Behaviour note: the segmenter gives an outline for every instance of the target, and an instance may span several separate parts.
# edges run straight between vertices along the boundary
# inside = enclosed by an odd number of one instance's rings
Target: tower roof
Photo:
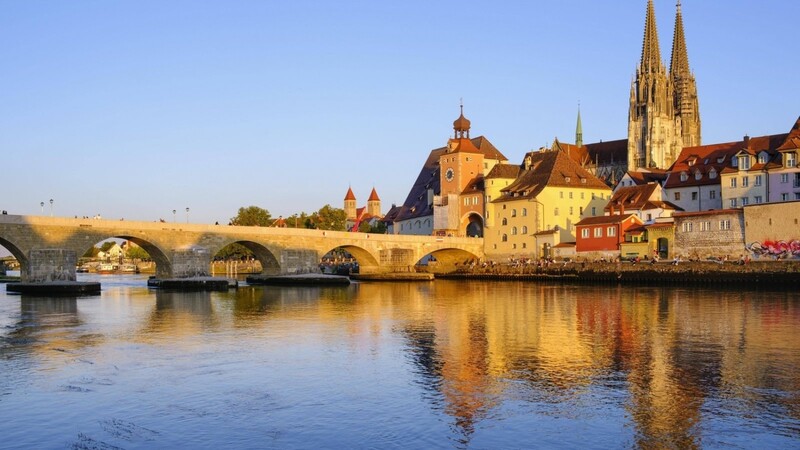
[[[461,105],[461,113],[459,117],[454,121],[453,126],[454,130],[458,133],[459,132],[468,132],[470,128],[471,124],[469,120],[464,117],[463,112],[463,105]]]
[[[380,201],[380,199],[374,187],[373,188],[370,195],[368,199],[368,201]]]
[[[678,0],[674,31],[673,44],[670,66],[670,72],[673,77],[690,74],[688,55],[686,47],[682,17],[681,5],[680,0]]]
[[[348,187],[348,190],[344,199],[345,200],[356,200],[355,196],[351,188],[352,187]]]
[[[662,63],[653,4],[653,0],[648,0],[647,7],[643,43],[640,66],[640,70],[644,72],[656,72],[662,67]]]

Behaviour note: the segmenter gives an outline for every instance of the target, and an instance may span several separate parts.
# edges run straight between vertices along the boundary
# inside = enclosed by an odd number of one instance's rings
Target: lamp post
[[[54,200],[52,198],[49,200],[50,206],[50,213],[51,218],[53,216],[53,212]]]
[[[190,208],[188,207],[187,206],[185,210],[186,212],[186,223],[189,223],[189,216]]]
[[[173,209],[173,222],[176,222],[176,211],[177,213],[176,209]]]
[[[40,202],[41,212],[42,216],[43,214],[44,202]]]

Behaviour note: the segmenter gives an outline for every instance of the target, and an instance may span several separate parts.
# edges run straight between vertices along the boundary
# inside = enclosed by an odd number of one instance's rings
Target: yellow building
[[[583,218],[604,215],[604,209],[612,193],[611,188],[583,168],[561,150],[541,150],[526,154],[523,164],[517,167],[516,177],[506,184],[512,173],[503,169],[497,169],[487,177],[486,196],[495,196],[499,186],[499,196],[490,199],[491,207],[486,210],[492,214],[488,221],[485,236],[485,252],[489,258],[500,259],[512,256],[538,258],[551,256],[551,248],[561,243],[575,242],[575,224]]]

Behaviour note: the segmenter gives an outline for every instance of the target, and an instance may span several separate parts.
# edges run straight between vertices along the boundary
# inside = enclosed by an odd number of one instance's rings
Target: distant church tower
[[[344,199],[344,210],[346,214],[346,219],[352,221],[356,220],[357,216],[356,198],[350,186]]]
[[[367,214],[376,217],[382,217],[381,212],[381,201],[374,187],[373,188],[367,202]]]
[[[679,0],[677,8],[671,64],[669,75],[661,58],[653,2],[648,0],[641,58],[630,92],[628,135],[628,171],[640,168],[669,168],[684,146],[700,145],[700,119],[695,79],[689,68]]]

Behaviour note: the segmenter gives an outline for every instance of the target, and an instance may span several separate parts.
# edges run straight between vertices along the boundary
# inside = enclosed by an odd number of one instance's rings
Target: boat
[[[119,272],[129,274],[134,274],[139,273],[139,269],[138,268],[135,264],[127,263],[119,267]]]
[[[114,265],[110,263],[102,263],[98,265],[96,270],[98,274],[111,274],[116,272],[118,268]]]

